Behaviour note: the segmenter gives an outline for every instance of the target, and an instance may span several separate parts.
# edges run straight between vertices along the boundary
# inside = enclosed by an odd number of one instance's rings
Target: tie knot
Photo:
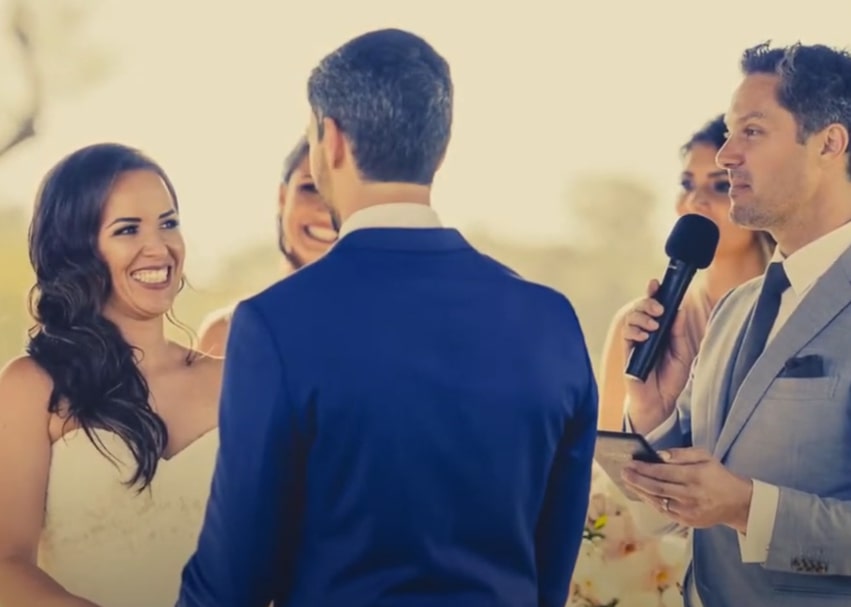
[[[765,277],[763,287],[763,292],[779,295],[789,287],[790,283],[781,262],[773,262],[769,264]]]

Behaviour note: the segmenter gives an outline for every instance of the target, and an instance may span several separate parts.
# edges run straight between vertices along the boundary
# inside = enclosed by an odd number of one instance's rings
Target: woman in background
[[[308,159],[308,142],[302,136],[285,160],[278,195],[279,211],[276,220],[279,250],[283,255],[289,274],[318,259],[331,248],[337,237],[328,208],[321,199],[311,177]],[[224,356],[232,315],[235,308],[235,304],[213,313],[203,321],[200,331],[199,350],[211,356]]]
[[[144,607],[173,605],[177,599],[182,567],[194,550],[206,506],[218,444],[217,421],[222,362],[166,339],[165,321],[182,286],[185,255],[176,192],[162,168],[139,152],[117,144],[100,144],[78,150],[60,161],[42,182],[30,228],[30,258],[36,277],[30,309],[36,322],[25,355],[12,361],[0,373],[0,605],[7,607]]]
[[[627,500],[595,464],[585,541],[574,574],[570,605],[586,607],[604,607],[618,599],[620,604],[678,607],[684,604],[678,586],[688,558],[684,538],[680,536],[655,537],[642,534],[632,519]],[[719,116],[693,135],[681,149],[683,167],[681,178],[682,190],[676,204],[676,214],[696,213],[707,217],[718,225],[720,234],[719,244],[712,264],[696,276],[683,301],[680,311],[684,316],[689,346],[687,355],[689,365],[696,355],[714,305],[728,291],[749,280],[763,274],[773,252],[774,243],[768,235],[737,226],[730,220],[729,180],[727,172],[716,165],[715,157],[726,139],[723,118]],[[629,304],[617,313],[611,324],[604,347],[600,382],[599,428],[609,430],[621,431],[624,410],[626,353],[622,347],[621,329]]]

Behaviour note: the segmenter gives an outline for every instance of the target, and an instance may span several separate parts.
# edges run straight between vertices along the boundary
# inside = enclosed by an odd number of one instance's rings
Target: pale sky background
[[[380,27],[402,27],[426,37],[451,64],[456,92],[454,135],[446,163],[435,185],[435,206],[447,224],[460,227],[481,226],[502,237],[527,242],[553,242],[568,238],[571,220],[563,195],[571,179],[582,172],[624,172],[644,178],[664,199],[673,201],[679,174],[678,146],[707,119],[724,111],[738,79],[738,58],[743,48],[767,39],[851,46],[851,0],[797,2],[632,0],[584,2],[529,0],[500,3],[453,0],[329,0],[314,3],[277,0],[98,0],[99,8],[88,29],[88,39],[111,50],[116,66],[107,82],[49,105],[39,136],[0,163],[0,193],[29,206],[39,180],[51,165],[74,148],[101,140],[113,140],[141,147],[161,162],[178,187],[189,254],[188,273],[201,281],[225,255],[248,243],[272,239],[279,165],[307,122],[305,82],[310,69],[325,54],[355,35]],[[659,217],[660,234],[666,232],[674,218],[668,212]]]

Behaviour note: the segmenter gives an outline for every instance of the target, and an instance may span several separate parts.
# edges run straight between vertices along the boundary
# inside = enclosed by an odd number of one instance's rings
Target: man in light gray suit
[[[632,462],[623,479],[668,522],[693,528],[692,562],[685,576],[685,602],[692,607],[761,607],[851,605],[851,168],[849,164],[849,132],[851,128],[851,54],[821,46],[795,46],[776,49],[761,44],[744,52],[741,64],[743,76],[725,118],[730,136],[716,158],[731,178],[731,218],[742,226],[769,231],[779,245],[766,274],[728,293],[716,307],[695,364],[682,359],[682,321],[675,322],[669,351],[646,382],[629,381],[626,427],[642,434],[663,454],[664,464]],[[661,306],[648,296],[633,307],[624,329],[625,347],[630,347],[656,329]],[[651,295],[659,285],[654,280],[647,291]]]

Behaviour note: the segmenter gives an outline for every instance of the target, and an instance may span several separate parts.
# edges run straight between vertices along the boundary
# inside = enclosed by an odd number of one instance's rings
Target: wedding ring
[[[669,512],[669,498],[665,497],[661,501],[663,509],[665,512]]]

